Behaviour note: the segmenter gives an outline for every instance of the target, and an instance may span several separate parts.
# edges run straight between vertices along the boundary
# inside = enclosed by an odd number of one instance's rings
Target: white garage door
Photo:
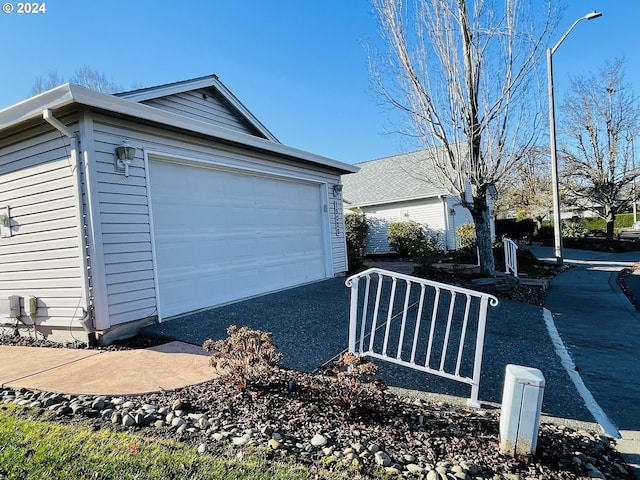
[[[150,161],[151,196],[161,318],[170,316],[320,279],[327,278],[320,185],[277,178],[155,161]]]

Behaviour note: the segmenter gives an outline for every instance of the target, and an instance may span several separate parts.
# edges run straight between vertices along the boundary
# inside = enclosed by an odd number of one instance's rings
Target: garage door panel
[[[326,278],[325,243],[323,237],[320,185],[277,178],[151,161],[150,174],[154,234],[161,315],[166,317],[320,279]]]

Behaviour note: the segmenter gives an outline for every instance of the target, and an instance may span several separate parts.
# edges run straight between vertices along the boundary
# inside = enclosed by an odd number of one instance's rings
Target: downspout
[[[96,330],[94,324],[91,312],[91,307],[89,298],[90,292],[88,273],[88,268],[86,251],[88,247],[85,243],[84,226],[83,217],[81,212],[82,206],[82,182],[78,159],[78,146],[79,142],[76,134],[70,131],[67,127],[54,117],[50,109],[44,109],[42,115],[44,120],[65,136],[69,138],[71,143],[70,155],[72,166],[76,174],[76,192],[78,200],[77,226],[80,232],[79,239],[80,254],[82,259],[83,277],[82,293],[85,300],[85,304],[83,308],[83,316],[79,321],[80,325],[88,332],[90,344],[95,344],[96,339],[95,334]]]

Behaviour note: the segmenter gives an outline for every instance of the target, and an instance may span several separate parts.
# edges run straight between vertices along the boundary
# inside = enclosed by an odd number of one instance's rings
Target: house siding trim
[[[88,248],[86,233],[86,227],[83,216],[82,199],[83,192],[82,189],[82,177],[79,150],[79,140],[76,133],[71,139],[71,149],[70,154],[72,166],[75,172],[75,178],[76,214],[76,220],[78,232],[78,244],[79,252],[83,274],[82,277],[82,296],[84,300],[84,316],[89,314],[92,319],[91,302],[90,296],[91,292],[90,287],[88,261],[86,253]]]
[[[86,201],[86,217],[88,240],[89,260],[91,267],[90,271],[92,290],[92,306],[94,327],[98,330],[107,330],[111,325],[108,304],[106,297],[107,288],[102,231],[100,219],[100,208],[98,194],[98,174],[93,171],[94,163],[93,158],[95,154],[94,133],[93,119],[85,112],[80,116],[80,134],[82,149],[82,157],[85,176],[84,190]]]
[[[332,234],[331,227],[329,201],[329,185],[326,181],[321,187],[321,200],[320,200],[322,211],[322,231],[325,256],[325,272],[328,277],[333,277],[335,274],[335,267],[333,251],[331,239]]]
[[[160,299],[160,287],[158,275],[158,265],[156,245],[155,232],[153,225],[153,210],[151,198],[151,191],[152,187],[150,181],[150,164],[149,154],[154,155],[156,154],[154,152],[143,148],[142,150],[144,163],[145,175],[145,181],[147,192],[147,205],[149,217],[150,229],[150,234],[152,261],[152,268],[155,293],[156,311],[158,322],[161,323],[164,321]]]
[[[197,165],[208,166],[219,169],[249,174],[258,174],[264,176],[301,181],[318,184],[326,183],[315,178],[298,173],[294,174],[288,173],[278,173],[271,170],[264,169],[257,166],[247,167],[241,166],[230,162],[218,161],[212,161],[207,159],[192,157],[185,155],[177,155],[156,150],[141,147],[146,154],[159,159],[175,163],[189,165]],[[147,167],[145,162],[145,168]]]

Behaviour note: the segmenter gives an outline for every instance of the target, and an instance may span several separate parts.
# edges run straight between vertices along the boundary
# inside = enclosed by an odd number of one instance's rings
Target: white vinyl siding
[[[225,102],[213,89],[201,89],[143,101],[141,103],[163,110],[197,120],[249,134],[256,135],[257,132],[251,127],[234,111]]]
[[[456,226],[472,220],[467,210],[456,204],[455,199],[447,198],[446,202],[446,213],[442,198],[435,197],[424,200],[419,200],[381,205],[364,207],[360,209],[370,221],[370,226],[365,251],[366,255],[393,253],[387,241],[387,230],[391,224],[411,220],[424,225],[429,235],[438,237],[441,248],[453,249],[455,244],[455,232],[451,217],[447,218],[450,208],[455,208],[456,214],[453,218]]]
[[[447,243],[447,248],[451,250],[458,250],[455,230],[463,224],[475,224],[469,210],[463,207],[457,197],[446,197],[446,213],[444,210],[442,215],[447,215],[448,228]]]
[[[80,247],[83,236],[79,226],[78,211],[79,205],[77,175],[69,153],[71,147],[68,138],[61,138],[59,132],[52,132],[1,147],[0,155],[0,207],[10,206],[12,237],[0,239],[0,299],[6,302],[9,295],[37,296],[37,316],[33,319],[22,315],[21,319],[29,325],[34,320],[37,327],[78,327],[86,305],[83,254]]]
[[[200,139],[101,115],[94,115],[95,167],[97,171],[98,194],[110,319],[111,325],[139,319],[156,313],[153,264],[152,260],[151,231],[143,150],[162,154],[171,159],[184,159],[185,164],[214,165],[218,168],[228,168],[313,182],[319,185],[328,184],[330,192],[332,185],[339,182],[339,175],[328,173],[320,169],[314,170],[294,160],[288,161]],[[335,221],[329,218],[332,201],[323,210],[329,230],[331,248],[327,260],[327,275],[346,272],[346,259],[343,220]],[[114,150],[125,138],[139,150],[130,170],[129,178],[114,172]]]
[[[156,314],[156,295],[153,269],[149,209],[142,151],[138,151],[128,178],[114,170],[114,148],[126,137],[116,137],[105,142],[100,134],[100,127],[94,124],[95,132],[93,165],[97,181],[97,196],[99,217],[93,221],[99,221],[100,225],[106,292],[106,298],[108,317],[108,325],[113,326],[147,317]]]

